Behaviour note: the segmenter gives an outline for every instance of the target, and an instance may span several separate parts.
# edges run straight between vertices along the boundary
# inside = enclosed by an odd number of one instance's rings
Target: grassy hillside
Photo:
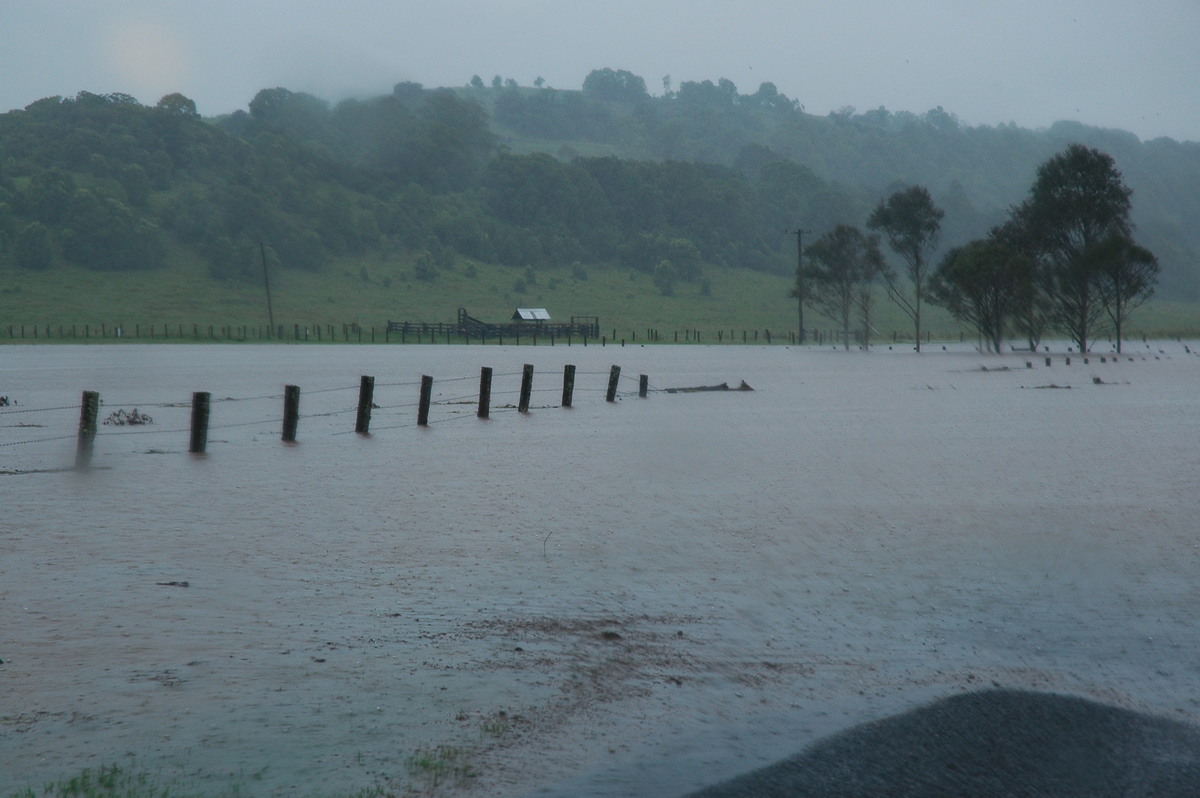
[[[460,306],[474,316],[493,323],[507,320],[515,307],[546,307],[557,321],[576,315],[598,315],[604,335],[631,336],[654,328],[669,342],[675,330],[699,329],[708,341],[720,330],[770,331],[784,335],[797,328],[797,304],[788,295],[791,279],[738,268],[711,272],[709,295],[703,296],[696,284],[681,284],[672,298],[659,295],[647,274],[612,267],[573,272],[569,269],[537,272],[531,284],[523,271],[461,260],[431,281],[416,279],[411,261],[377,256],[342,260],[322,272],[273,272],[270,279],[275,324],[330,325],[356,324],[381,331],[388,321],[453,322]],[[262,281],[213,281],[203,263],[175,251],[168,268],[154,273],[98,272],[71,266],[41,273],[0,267],[0,342],[20,340],[22,324],[28,341],[35,325],[57,337],[59,327],[98,330],[121,326],[125,331],[186,327],[262,326],[268,322],[266,296]],[[1183,302],[1155,302],[1135,311],[1130,329],[1134,336],[1200,336],[1200,304]],[[880,294],[874,316],[883,341],[912,334],[909,321]],[[925,318],[934,340],[973,335],[938,308],[929,308]],[[832,323],[806,309],[805,327],[827,329]]]

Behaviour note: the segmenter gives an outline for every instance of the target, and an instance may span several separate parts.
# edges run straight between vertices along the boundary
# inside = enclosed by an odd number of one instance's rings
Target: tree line
[[[577,263],[616,266],[654,274],[664,295],[683,283],[702,284],[704,269],[740,267],[782,274],[791,272],[784,230],[797,211],[825,217],[860,204],[860,199],[797,164],[769,153],[744,169],[704,162],[646,161],[609,155],[566,159],[541,152],[518,153],[502,145],[481,105],[448,90],[430,90],[405,82],[385,97],[330,105],[314,97],[280,88],[259,91],[246,110],[215,120],[201,120],[188,97],[169,95],[150,108],[125,95],[80,94],[73,98],[51,97],[0,117],[0,259],[37,271],[70,261],[96,270],[159,269],[173,249],[186,248],[202,258],[217,279],[250,279],[258,272],[261,249],[279,268],[319,269],[336,257],[382,252],[418,261],[420,279],[436,279],[440,269],[463,259],[538,270]]]
[[[846,109],[818,118],[767,83],[744,95],[728,80],[672,82],[664,77],[662,95],[651,97],[642,78],[620,69],[590,72],[580,92],[521,86],[511,79],[475,80],[455,90],[400,83],[386,96],[332,103],[283,88],[262,89],[243,111],[214,119],[201,119],[192,100],[174,93],[147,107],[125,94],[54,96],[0,116],[0,264],[46,270],[68,261],[95,269],[156,269],[185,256],[200,258],[215,279],[247,280],[259,273],[262,252],[274,268],[319,270],[334,261],[377,254],[410,262],[417,280],[433,280],[455,264],[497,263],[531,274],[553,268],[617,267],[647,273],[661,294],[707,290],[713,269],[748,268],[786,276],[796,267],[792,232],[799,226],[823,235],[847,219],[865,218],[881,197],[909,185],[924,185],[943,214],[936,243],[947,249],[962,246],[1001,224],[1017,195],[1010,186],[1069,131],[1108,139],[1147,189],[1139,189],[1138,230],[1162,260],[1162,291],[1183,298],[1200,295],[1188,216],[1197,199],[1200,147],[1167,141],[1139,145],[1104,131],[1055,129],[1040,135],[1012,127],[968,128],[941,109],[915,114]],[[1167,161],[1177,166],[1173,181],[1155,177]],[[910,297],[917,315],[924,291]]]
[[[1154,254],[1133,239],[1132,190],[1126,185],[1111,155],[1074,143],[1040,165],[1027,197],[984,237],[950,249],[932,269],[931,260],[945,214],[922,186],[905,187],[877,203],[867,219],[868,233],[843,222],[805,248],[791,295],[841,325],[845,348],[849,348],[853,327],[864,347],[871,337],[871,308],[879,285],[913,322],[917,352],[921,349],[923,299],[944,307],[957,319],[974,327],[989,350],[1000,353],[1007,332],[1023,336],[1032,352],[1049,330],[1066,334],[1080,352],[1086,353],[1100,331],[1111,331],[1120,353],[1128,314],[1152,296],[1161,270]],[[882,254],[882,238],[902,265],[906,280],[900,281]]]
[[[727,79],[674,82],[666,75],[656,96],[649,93],[645,80],[624,70],[602,69],[589,74],[582,91],[557,90],[541,84],[522,88],[512,78],[462,90],[491,109],[497,131],[556,154],[597,145],[620,150],[639,160],[703,161],[729,166],[753,177],[763,159],[783,159],[811,171],[858,205],[864,215],[878,199],[906,185],[924,185],[946,214],[939,239],[946,249],[976,239],[1004,220],[1010,207],[1022,200],[1038,165],[1073,142],[1111,154],[1140,199],[1131,216],[1146,244],[1158,255],[1161,265],[1160,294],[1177,299],[1200,299],[1200,228],[1189,221],[1200,215],[1200,143],[1161,138],[1143,142],[1131,133],[1062,120],[1043,130],[1022,129],[1013,124],[970,126],[940,106],[921,113],[876,108],[860,111],[848,105],[818,117],[767,81],[744,93]],[[779,229],[802,227],[822,234],[838,223],[803,206]]]

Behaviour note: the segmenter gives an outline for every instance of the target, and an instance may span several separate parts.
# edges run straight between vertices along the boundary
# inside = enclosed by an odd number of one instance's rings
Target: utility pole
[[[803,287],[802,259],[803,255],[803,235],[812,231],[799,229],[789,232],[797,237],[797,259],[796,282],[793,292],[798,301],[799,344],[804,344],[806,340],[806,333],[804,325],[803,306],[805,299]]]
[[[274,330],[274,325],[272,303],[271,298],[266,256],[265,255],[265,245],[260,241],[260,249],[267,303],[269,318],[269,329]]]

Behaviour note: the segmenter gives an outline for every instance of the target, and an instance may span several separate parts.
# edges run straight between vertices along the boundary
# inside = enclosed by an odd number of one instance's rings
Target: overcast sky
[[[397,81],[416,81],[428,87],[465,85],[477,73],[488,83],[496,73],[528,87],[540,76],[552,87],[577,90],[592,68],[626,69],[644,78],[651,93],[660,94],[667,74],[673,82],[730,79],[744,95],[768,80],[815,115],[850,106],[922,113],[939,105],[969,125],[1015,124],[1038,129],[1063,118],[1131,131],[1146,139],[1163,136],[1200,142],[1200,0],[585,0],[187,0],[0,0],[0,111],[19,108],[45,96],[123,92],[148,105],[177,90],[195,101],[201,114],[211,116],[246,108],[259,89],[280,86],[331,100],[387,93]]]

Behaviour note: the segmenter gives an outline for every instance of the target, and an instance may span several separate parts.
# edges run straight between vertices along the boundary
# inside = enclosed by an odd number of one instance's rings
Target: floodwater
[[[930,700],[991,685],[1067,692],[1181,720],[1200,722],[1198,472],[1200,461],[1200,360],[1195,343],[1131,343],[1123,357],[1017,353],[987,356],[963,347],[857,352],[797,347],[199,346],[134,345],[0,347],[0,392],[18,403],[0,410],[0,767],[13,789],[110,763],[130,763],[213,792],[234,783],[250,795],[330,794],[383,784],[406,794],[525,796],[677,795],[787,755],[826,735]],[[153,424],[100,428],[90,471],[72,471],[80,391],[101,392],[101,418],[137,407]],[[208,455],[187,455],[191,392],[212,393]],[[280,442],[283,385],[301,386],[298,443]],[[353,433],[360,374],[376,377],[370,436]],[[479,367],[494,368],[491,419],[475,417]],[[429,427],[415,425],[421,374],[435,378]],[[514,410],[524,362],[536,367],[530,412]],[[574,408],[560,408],[563,365],[577,365]],[[660,389],[744,382],[754,391],[666,393]],[[604,401],[610,365],[622,367],[619,402]],[[637,375],[645,373],[652,393],[637,398]]]

